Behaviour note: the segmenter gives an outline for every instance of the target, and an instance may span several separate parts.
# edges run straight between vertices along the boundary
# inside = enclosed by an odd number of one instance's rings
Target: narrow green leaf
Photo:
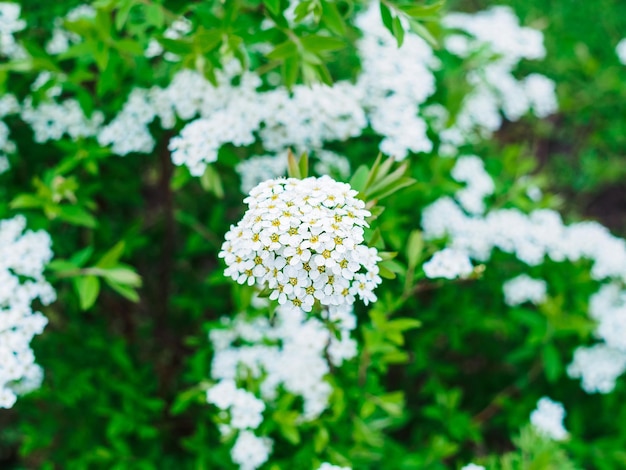
[[[350,180],[349,184],[353,189],[357,191],[362,192],[369,173],[367,166],[361,164],[358,168]]]
[[[122,267],[106,269],[103,275],[106,279],[118,284],[133,287],[140,287],[142,284],[142,280],[140,276],[133,270],[129,268]]]
[[[344,35],[346,30],[345,23],[335,3],[331,1],[323,1],[322,4],[323,20],[327,27],[334,33],[340,35]]]
[[[107,269],[112,267],[116,265],[124,252],[125,246],[125,241],[120,241],[104,254],[96,264],[96,267]]]
[[[278,15],[280,12],[280,0],[263,0],[264,5],[265,5],[270,12],[274,15]]]
[[[400,6],[400,9],[408,15],[414,18],[420,18],[429,17],[436,14],[441,10],[445,3],[445,0],[441,0],[432,4],[426,5],[412,5]]]
[[[421,257],[424,245],[422,234],[420,230],[415,230],[410,233],[408,238],[407,245],[407,255],[409,270],[413,270],[417,265]]]
[[[267,58],[274,60],[279,60],[288,58],[293,57],[298,55],[298,49],[295,43],[289,40],[288,40],[276,46],[272,51],[267,54]]]
[[[86,276],[82,277],[74,278],[74,285],[77,291],[81,310],[87,310],[93,306],[98,296],[100,288],[100,282],[98,278],[94,276]]]
[[[303,179],[307,177],[308,176],[309,166],[309,162],[308,155],[305,151],[300,157],[298,164],[300,175]]]
[[[298,162],[290,148],[288,151],[288,173],[289,177],[301,179],[300,168]]]
[[[84,267],[93,254],[94,249],[93,246],[88,246],[83,249],[75,253],[71,256],[70,261],[79,267]]]
[[[392,22],[392,30],[393,34],[396,39],[398,48],[402,46],[404,40],[404,36],[405,32],[400,19],[399,17],[395,17]]]
[[[132,288],[125,285],[121,285],[115,282],[105,278],[105,283],[119,294],[125,298],[133,302],[138,302],[140,298],[136,290]]]
[[[35,208],[43,206],[43,201],[38,197],[34,195],[30,194],[21,194],[17,196],[10,202],[9,207],[12,209],[20,209]]]
[[[390,8],[382,1],[380,3],[380,10],[382,21],[385,27],[392,33],[393,33],[393,28],[392,24],[393,18]]]
[[[338,50],[344,48],[346,45],[345,41],[341,39],[333,37],[320,35],[316,34],[312,34],[301,38],[301,45],[307,50],[315,53],[329,51]]]
[[[128,18],[131,8],[136,4],[136,0],[124,0],[116,14],[115,19],[115,26],[118,31],[123,28]]]

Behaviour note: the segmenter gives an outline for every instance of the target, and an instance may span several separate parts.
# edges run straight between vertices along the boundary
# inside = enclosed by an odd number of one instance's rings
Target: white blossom
[[[516,306],[525,302],[529,302],[536,305],[545,301],[547,297],[547,285],[545,281],[538,279],[534,279],[524,273],[503,283],[503,290],[506,304],[510,306]]]
[[[325,462],[320,465],[317,470],[351,470],[351,467],[346,467],[334,465],[326,462]]]
[[[431,278],[443,278],[450,279],[463,278],[469,276],[473,271],[473,267],[468,256],[465,252],[453,249],[447,248],[446,249],[436,252],[430,260],[422,265],[426,277]]]
[[[573,362],[568,366],[567,371],[568,376],[572,378],[582,378],[582,389],[588,393],[610,393],[615,387],[616,379],[626,371],[626,353],[610,347],[604,344],[600,343],[590,347],[581,347],[577,348],[574,354]]]
[[[616,54],[619,60],[622,64],[626,65],[626,38],[624,38],[617,44],[616,49]]]
[[[29,231],[24,232],[26,221],[21,215],[11,219],[0,221],[0,408],[11,408],[15,402],[18,394],[25,393],[39,386],[43,376],[41,369],[34,363],[35,358],[30,346],[31,339],[42,332],[47,323],[47,318],[40,313],[32,311],[31,304],[36,298],[45,306],[56,300],[55,290],[44,279],[43,270],[52,257],[50,236],[44,231],[33,232]]]
[[[228,232],[219,256],[225,259],[227,267],[225,274],[241,284],[267,286],[271,291],[270,298],[278,300],[279,304],[290,304],[309,312],[317,300],[322,305],[352,304],[357,295],[366,303],[376,300],[372,290],[381,282],[376,264],[380,259],[375,248],[368,248],[364,243],[364,227],[368,226],[365,218],[370,215],[363,201],[356,198],[357,193],[348,184],[336,182],[326,175],[319,178],[269,180],[256,186],[244,201],[249,207],[241,221]]]
[[[273,447],[273,441],[266,437],[258,437],[253,432],[245,430],[240,432],[234,445],[231,451],[231,457],[234,462],[239,465],[240,470],[255,470],[266,462]]]
[[[540,433],[553,440],[560,441],[567,439],[568,434],[563,425],[563,421],[566,413],[562,404],[554,401],[547,397],[542,397],[537,404],[537,408],[530,414],[530,421],[533,427]]]

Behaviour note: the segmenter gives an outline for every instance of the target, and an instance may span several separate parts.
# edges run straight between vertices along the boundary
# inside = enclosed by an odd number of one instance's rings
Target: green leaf
[[[71,256],[70,261],[79,267],[83,267],[92,256],[94,250],[93,246],[88,246],[83,249],[75,253]]]
[[[542,353],[544,367],[547,380],[552,383],[556,381],[561,374],[563,368],[559,353],[556,347],[551,343],[549,343],[544,346]]]
[[[288,40],[276,46],[272,51],[267,54],[267,58],[273,60],[278,60],[285,59],[289,57],[293,57],[298,55],[298,49],[295,43],[289,40]]]
[[[424,245],[422,234],[420,230],[415,230],[410,233],[407,243],[407,256],[409,269],[414,269],[417,265],[421,257]]]
[[[301,178],[306,178],[308,175],[309,162],[308,161],[308,155],[307,153],[303,153],[300,157],[299,162],[298,160],[298,165]]]
[[[164,26],[165,18],[165,14],[163,8],[160,4],[156,3],[150,3],[145,6],[146,9],[145,13],[147,22],[157,28],[161,28]]]
[[[432,16],[436,14],[441,10],[445,3],[445,0],[441,0],[432,4],[426,5],[412,5],[400,6],[401,10],[408,15],[414,18],[423,18]]]
[[[264,5],[265,5],[270,12],[274,15],[278,15],[280,12],[280,0],[263,0]]]
[[[301,176],[299,163],[296,159],[290,148],[288,151],[288,176],[292,178],[301,179]]]
[[[385,27],[391,32],[393,32],[393,28],[392,24],[393,18],[390,8],[384,3],[381,1],[379,5],[380,5],[380,10],[382,21]]]
[[[140,276],[133,270],[129,268],[121,267],[116,268],[108,269],[104,271],[103,275],[106,279],[118,284],[123,285],[134,287],[140,287],[142,284],[142,280]]]
[[[105,283],[109,286],[119,294],[125,298],[133,302],[139,302],[139,296],[135,289],[132,288],[125,285],[122,285],[110,280],[105,278]]]
[[[350,180],[349,184],[353,189],[357,191],[362,192],[366,181],[368,176],[369,170],[367,166],[361,164],[358,168]]]
[[[282,67],[282,73],[284,82],[286,87],[290,89],[296,83],[298,75],[299,69],[299,62],[296,57],[289,57],[284,60]]]
[[[124,252],[125,246],[125,241],[122,240],[115,245],[108,251],[104,254],[96,264],[96,268],[97,267],[105,269],[111,268],[117,264]]]
[[[421,327],[422,322],[416,319],[410,318],[400,318],[389,321],[385,326],[390,329],[394,329],[400,331],[405,331]]]
[[[123,28],[128,18],[131,8],[138,2],[135,0],[124,0],[116,14],[115,19],[115,26],[118,31]]]
[[[404,40],[404,36],[405,32],[400,19],[399,17],[395,17],[392,22],[392,32],[397,42],[397,46],[400,47],[402,46]]]
[[[43,201],[38,197],[34,195],[30,194],[21,194],[17,196],[10,202],[9,207],[12,209],[20,209],[35,208],[43,206]]]
[[[98,225],[96,219],[84,209],[78,206],[72,205],[64,205],[62,206],[58,206],[57,216],[61,219],[74,225],[84,226],[90,228],[94,228]]]
[[[322,4],[323,20],[327,27],[334,33],[340,35],[344,35],[346,30],[345,23],[335,3],[331,1],[323,1]]]
[[[222,182],[219,174],[212,165],[207,165],[206,169],[204,173],[200,179],[200,183],[204,190],[212,192],[216,197],[220,198],[220,199],[224,197],[224,192]]]
[[[79,277],[74,279],[74,285],[77,291],[81,310],[85,311],[93,306],[98,296],[100,289],[100,282],[97,277],[89,275],[90,276]]]
[[[334,37],[313,34],[302,38],[301,39],[301,44],[306,50],[317,53],[317,52],[321,52],[337,50],[344,48],[346,45],[345,41]]]
[[[415,32],[430,44],[433,48],[437,49],[439,48],[439,44],[436,38],[432,34],[425,26],[418,22],[413,20],[410,20],[411,27],[413,30]]]

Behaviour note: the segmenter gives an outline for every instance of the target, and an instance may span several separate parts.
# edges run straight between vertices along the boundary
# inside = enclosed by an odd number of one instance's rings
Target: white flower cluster
[[[327,312],[327,321],[333,324],[337,334],[331,333],[326,325],[318,318],[308,318],[302,310],[283,306],[277,309],[276,316],[271,322],[265,315],[250,319],[242,314],[232,318],[222,317],[223,328],[212,330],[209,335],[215,352],[211,369],[211,377],[219,382],[207,391],[207,401],[230,413],[228,423],[219,427],[224,436],[239,430],[237,442],[245,435],[245,440],[260,439],[251,432],[261,424],[265,408],[278,401],[281,389],[302,398],[301,422],[315,420],[327,407],[333,387],[324,378],[330,371],[330,364],[337,367],[357,355],[357,343],[349,335],[356,326],[356,319],[349,307],[330,307]],[[236,451],[237,443],[231,452],[233,460],[244,468],[256,468],[266,460],[271,448],[271,440],[268,445],[250,447],[258,450],[246,454],[243,449]],[[260,382],[261,399],[256,398],[252,393],[236,387],[236,382],[249,383],[250,379]],[[265,458],[261,460],[262,449],[266,449]]]
[[[418,114],[420,105],[435,92],[435,79],[432,70],[438,68],[440,62],[435,57],[431,47],[419,36],[407,30],[402,47],[398,49],[396,40],[383,24],[377,4],[372,3],[369,9],[357,17],[355,23],[363,33],[363,37],[357,44],[362,65],[362,70],[356,85],[362,89],[363,105],[367,112],[371,126],[383,139],[380,145],[381,151],[398,159],[404,159],[409,153],[430,152],[433,146],[426,134],[427,128],[426,122]]]
[[[481,214],[485,212],[484,198],[493,194],[495,187],[493,180],[489,174],[485,171],[482,159],[474,155],[459,156],[451,172],[452,178],[458,182],[466,183],[466,187],[458,191],[455,195],[455,197],[466,211],[472,214]]]
[[[9,139],[10,130],[4,121],[0,120],[0,174],[4,173],[10,169],[10,163],[7,154],[11,154],[15,152],[16,148],[15,143]],[[18,113],[20,108],[16,98],[10,94],[6,94],[0,97],[0,119],[1,119],[8,115]]]
[[[75,22],[82,19],[93,19],[96,15],[95,9],[90,5],[84,4],[76,7],[68,12],[64,18],[59,18],[55,19],[53,33],[52,37],[45,47],[46,52],[51,55],[56,55],[61,54],[67,51],[71,45],[81,42],[81,37],[75,33],[69,31],[64,28],[64,22]]]
[[[589,393],[610,393],[615,387],[617,378],[621,375],[626,372],[626,354],[623,352],[601,343],[588,347],[580,347],[576,349],[572,363],[568,366],[567,371],[568,375],[572,378],[581,378],[582,389]]]
[[[516,306],[525,302],[529,302],[536,305],[545,301],[547,297],[547,283],[543,280],[535,279],[525,274],[520,275],[503,283],[503,288],[505,303],[510,306]]]
[[[545,58],[542,33],[529,27],[521,27],[515,14],[509,7],[496,6],[487,10],[473,14],[457,13],[448,14],[442,21],[447,28],[464,33],[452,34],[446,37],[445,46],[449,52],[462,58],[475,57],[482,54],[485,65],[478,70],[468,73],[468,81],[474,89],[465,98],[453,125],[441,133],[442,145],[439,152],[452,155],[456,153],[458,147],[468,142],[473,142],[478,138],[487,138],[502,125],[501,109],[507,119],[513,121],[517,120],[532,109],[537,117],[543,118],[558,110],[554,81],[536,73],[520,81],[514,77],[513,72],[518,63],[523,59],[535,60]]]
[[[55,300],[55,291],[43,278],[43,270],[52,257],[50,236],[44,231],[35,232],[29,231],[24,232],[26,221],[21,215],[11,219],[0,221],[0,408],[11,408],[15,402],[18,394],[26,392],[38,387],[43,377],[40,367],[35,364],[34,354],[30,347],[30,342],[33,336],[42,332],[48,321],[41,313],[32,311],[31,304],[37,298],[46,306]]]
[[[25,57],[26,53],[22,46],[15,41],[14,34],[26,28],[26,22],[20,18],[21,8],[18,3],[0,2],[0,56],[4,56],[10,59],[17,59]]]
[[[75,140],[96,135],[104,119],[103,113],[95,110],[90,118],[86,117],[78,101],[74,99],[68,99],[60,103],[45,101],[35,107],[30,96],[24,102],[20,115],[22,119],[32,127],[34,134],[35,142],[42,143],[52,140],[60,140],[65,133]]]
[[[590,298],[589,309],[590,316],[597,322],[595,335],[605,342],[589,347],[580,347],[575,351],[573,361],[567,369],[569,377],[582,378],[582,388],[589,393],[610,393],[614,388],[617,377],[626,372],[626,292],[615,282],[604,286]]]
[[[240,466],[240,470],[255,470],[266,462],[273,448],[273,441],[266,437],[259,437],[250,431],[242,431],[238,436],[236,441],[231,451],[231,457],[233,461]]]
[[[531,413],[530,418],[531,425],[541,434],[553,440],[560,441],[567,439],[568,434],[563,425],[563,421],[566,414],[564,407],[561,403],[552,401],[549,397],[542,397],[537,404],[537,408]]]
[[[501,209],[492,211],[483,216],[466,214],[454,200],[444,196],[423,210],[422,225],[426,239],[449,238],[449,246],[468,254],[472,258],[482,261],[488,260],[494,248],[513,255],[529,266],[540,265],[546,257],[556,262],[575,262],[581,259],[592,260],[591,277],[597,281],[614,280],[620,282],[626,281],[626,241],[611,234],[608,229],[595,222],[581,222],[566,226],[557,212],[544,209],[525,214],[516,209]],[[613,390],[616,378],[626,371],[626,294],[614,285],[608,285],[591,298],[590,314],[598,323],[596,335],[605,341],[590,348],[582,347],[576,350],[572,364],[568,367],[568,375],[573,378],[582,378],[582,386],[585,391],[607,393]],[[505,300],[510,306],[526,300],[538,303],[545,299],[545,282],[538,280],[530,280],[522,277],[522,281],[514,279],[504,286]]]
[[[616,49],[616,54],[619,60],[622,64],[626,65],[626,38],[624,38],[617,44]]]
[[[325,462],[321,464],[319,468],[316,470],[351,470],[351,468],[349,467],[342,467]]]
[[[253,394],[242,389],[237,388],[235,381],[231,379],[224,379],[214,386],[207,390],[207,402],[216,406],[222,410],[230,410],[230,418],[228,431],[232,428],[239,430],[248,429],[255,429],[262,423],[263,419],[262,413],[265,409],[265,403],[261,400],[257,398]]]
[[[463,278],[469,276],[473,271],[473,267],[469,258],[466,252],[450,248],[446,248],[435,253],[429,261],[423,264],[423,269],[427,278],[443,278],[450,279]]]
[[[376,264],[380,259],[375,248],[369,248],[364,243],[364,227],[368,226],[365,219],[370,216],[363,201],[356,198],[357,193],[347,183],[340,183],[327,176],[317,178],[268,180],[255,187],[244,201],[249,207],[242,220],[227,233],[219,256],[225,259],[227,266],[225,275],[242,284],[266,286],[271,290],[270,298],[278,300],[279,304],[290,304],[310,312],[316,300],[322,305],[352,305],[357,295],[366,303],[377,300],[372,290],[381,282]]]
[[[470,463],[461,468],[461,470],[486,470],[484,466],[482,466],[472,463]]]

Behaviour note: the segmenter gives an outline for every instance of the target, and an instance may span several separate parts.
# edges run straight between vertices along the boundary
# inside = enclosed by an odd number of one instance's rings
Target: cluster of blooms
[[[580,347],[576,349],[572,363],[568,366],[567,371],[568,375],[573,378],[581,378],[581,384],[583,389],[588,393],[609,393],[614,390],[617,378],[626,372],[626,354],[603,343],[599,343],[590,347]]]
[[[462,156],[458,158],[451,172],[452,178],[458,182],[466,183],[466,187],[456,192],[455,197],[466,211],[472,214],[483,214],[485,210],[484,198],[494,193],[495,185],[490,175],[485,171],[482,159],[474,155]]]
[[[402,47],[398,48],[396,40],[384,26],[377,5],[373,2],[369,9],[357,17],[355,23],[361,30],[364,37],[357,43],[362,65],[362,71],[358,79],[357,87],[363,90],[363,106],[367,111],[371,127],[384,138],[380,145],[380,150],[399,159],[405,158],[410,153],[429,152],[433,146],[426,134],[427,126],[423,118],[418,115],[419,108],[435,91],[435,80],[432,70],[438,68],[440,64],[434,55],[431,47],[418,35],[407,32]]]
[[[20,115],[22,119],[32,127],[34,134],[35,142],[42,143],[52,140],[60,140],[65,133],[74,140],[95,135],[104,120],[103,114],[96,110],[90,118],[86,117],[78,101],[74,99],[68,99],[60,103],[45,101],[34,107],[32,97],[27,97],[23,104]]]
[[[90,5],[84,4],[76,7],[68,12],[64,18],[56,18],[52,37],[45,47],[46,52],[51,55],[56,55],[61,54],[67,51],[71,45],[81,42],[81,37],[75,33],[66,30],[64,27],[64,22],[75,22],[82,19],[93,19],[96,15],[95,9]]]
[[[34,353],[30,348],[30,342],[34,335],[41,333],[48,321],[41,313],[32,311],[31,304],[37,298],[46,306],[55,300],[55,291],[44,279],[43,274],[44,266],[52,259],[51,242],[48,233],[41,231],[37,232],[25,231],[26,221],[21,215],[11,219],[0,221],[0,408],[11,408],[15,402],[18,394],[26,392],[38,387],[43,376],[41,369],[35,363]]]
[[[10,164],[6,154],[11,154],[15,152],[16,148],[15,143],[9,139],[9,128],[4,122],[0,120],[0,175],[10,169]],[[0,99],[0,119],[4,118],[5,116],[19,112],[19,106],[18,102],[14,96],[10,94],[4,94]]]
[[[510,306],[516,306],[526,302],[529,302],[536,305],[545,301],[547,297],[547,285],[545,281],[532,278],[526,274],[522,274],[503,283],[503,291],[506,304]]]
[[[0,2],[0,56],[4,56],[11,59],[17,59],[22,58],[27,54],[22,46],[15,41],[14,34],[26,28],[26,22],[20,18],[21,8],[18,3]]]
[[[370,212],[365,210],[363,201],[356,198],[357,193],[347,183],[340,183],[327,176],[317,178],[268,180],[255,187],[244,201],[249,207],[242,220],[227,233],[219,256],[225,259],[227,266],[225,274],[241,284],[267,286],[271,291],[270,299],[278,299],[280,305],[288,303],[310,312],[316,300],[323,305],[353,304],[357,295],[366,303],[377,300],[372,290],[381,282],[376,264],[380,259],[375,248],[365,246],[363,235]]]
[[[223,328],[212,330],[209,335],[215,352],[211,369],[211,377],[219,382],[207,391],[207,401],[225,412],[229,411],[219,429],[224,436],[238,432],[236,444],[231,453],[234,462],[247,469],[255,469],[267,460],[272,446],[271,440],[254,435],[253,430],[259,427],[265,407],[277,401],[281,389],[302,398],[301,422],[315,420],[327,407],[332,388],[324,378],[330,371],[329,363],[336,367],[357,355],[357,344],[349,335],[356,326],[356,319],[350,307],[330,307],[327,312],[327,321],[333,324],[338,334],[334,335],[320,319],[307,317],[301,309],[282,306],[277,309],[276,316],[271,322],[265,315],[250,319],[241,314],[234,318],[222,317]],[[237,388],[236,382],[248,383],[251,379],[258,383],[262,401],[246,390]]]
[[[568,373],[571,377],[582,378],[582,388],[589,393],[609,393],[614,389],[616,379],[626,371],[626,292],[615,282],[604,286],[590,298],[589,311],[590,315],[597,323],[595,335],[605,342],[589,347],[581,347],[576,350],[572,364],[568,367]]]
[[[447,248],[435,253],[429,261],[423,264],[423,269],[427,278],[443,278],[450,279],[463,278],[469,276],[473,271],[473,267],[467,253],[463,251],[450,248]]]
[[[618,58],[622,64],[626,65],[626,38],[625,38],[620,41],[616,47],[616,55],[617,53]]]
[[[566,414],[564,407],[561,403],[552,401],[549,397],[542,397],[537,404],[537,408],[531,413],[530,418],[531,425],[540,433],[553,440],[560,441],[567,439],[568,434],[563,425],[563,421]]]
[[[486,470],[485,467],[472,463],[468,464],[461,468],[461,470]]]
[[[501,108],[507,120],[517,120],[532,109],[536,116],[542,118],[554,113],[558,108],[554,82],[542,75],[534,74],[519,82],[512,73],[521,59],[537,60],[546,57],[542,33],[529,27],[521,27],[515,14],[509,7],[497,6],[475,14],[453,13],[444,17],[443,24],[450,29],[459,31],[463,33],[448,35],[445,41],[445,48],[451,53],[462,58],[483,54],[488,63],[477,71],[468,73],[468,82],[473,86],[473,90],[464,100],[452,126],[442,132],[440,136],[442,143],[439,151],[445,154],[454,155],[460,145],[482,138],[487,138],[502,125]]]
[[[422,221],[425,238],[430,239],[449,237],[450,247],[464,252],[472,258],[482,261],[488,260],[494,248],[514,255],[521,261],[532,267],[541,264],[546,256],[557,262],[590,259],[593,263],[590,276],[600,282],[607,279],[626,280],[626,241],[613,236],[606,228],[596,222],[582,222],[566,226],[557,212],[544,209],[525,214],[516,209],[501,209],[490,212],[484,216],[467,215],[453,199],[444,196],[423,210]],[[584,389],[589,392],[596,391],[607,393],[613,389],[616,377],[626,370],[626,348],[623,340],[625,324],[624,295],[614,287],[606,287],[593,299],[590,315],[599,322],[597,335],[608,343],[589,348],[580,348],[575,352],[573,364],[568,368],[568,374],[574,378],[582,377]],[[516,286],[505,288],[505,299],[507,303],[532,295],[537,296],[533,300],[540,301],[544,288],[537,284],[531,287],[527,280]],[[524,292],[515,291],[522,286]]]

